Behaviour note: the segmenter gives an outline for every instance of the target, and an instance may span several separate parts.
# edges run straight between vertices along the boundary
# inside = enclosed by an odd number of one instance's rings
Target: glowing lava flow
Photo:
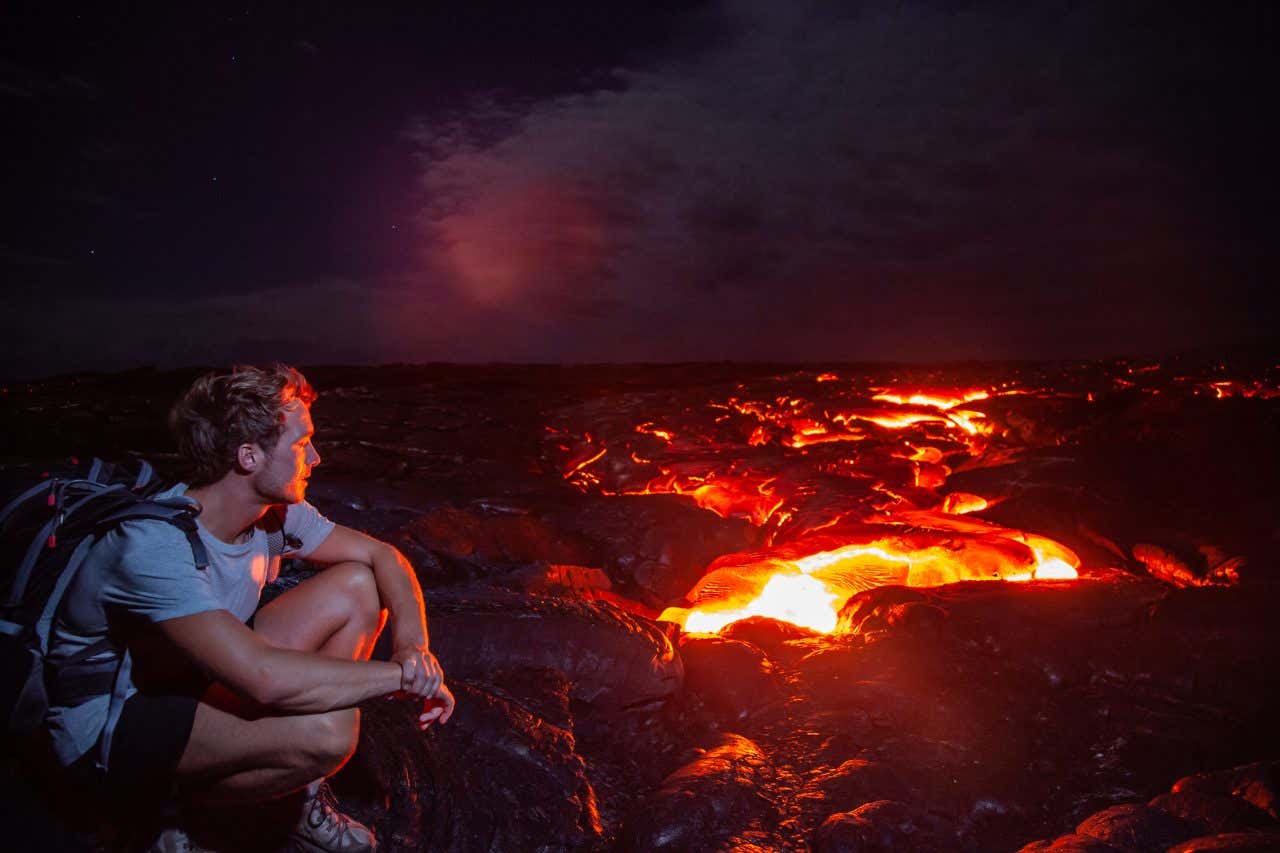
[[[780,619],[824,633],[838,630],[839,610],[852,594],[883,585],[932,586],[975,580],[1029,581],[1075,579],[1080,561],[1070,549],[1047,538],[987,522],[972,516],[1000,501],[964,492],[940,495],[956,458],[976,465],[998,433],[988,414],[959,407],[1021,390],[1003,390],[882,387],[863,397],[834,387],[823,406],[790,393],[713,403],[718,432],[669,412],[663,429],[648,421],[598,443],[588,435],[564,469],[564,478],[582,489],[611,494],[671,494],[684,496],[725,518],[743,518],[769,531],[764,551],[726,555],[716,560],[686,597],[689,606],[668,608],[659,618],[681,624],[688,632],[714,632],[735,621],[757,615]],[[845,506],[827,496],[814,471],[844,477],[851,503]],[[832,374],[823,374],[824,394],[840,379]],[[636,485],[636,465],[653,473]]]
[[[825,633],[833,631],[837,624],[837,610],[840,604],[838,593],[832,591],[819,579],[805,575],[776,574],[768,580],[758,596],[742,608],[720,611],[697,610],[685,611],[683,622],[685,630],[691,633],[715,633],[732,622],[754,616],[767,616]],[[665,621],[679,621],[679,609],[669,608],[659,618]]]
[[[890,584],[924,587],[979,580],[1027,581],[1076,579],[1079,559],[1068,549],[1052,540],[973,520],[964,524],[964,529],[923,531],[911,527],[894,534],[881,527],[882,536],[866,543],[831,546],[839,537],[823,536],[785,546],[762,558],[755,554],[742,561],[733,555],[717,561],[689,595],[692,608],[669,607],[658,618],[682,624],[688,632],[715,632],[732,622],[752,616],[768,616],[826,633],[836,629],[839,609],[848,597],[860,591]],[[807,547],[824,548],[800,556]]]
[[[925,406],[942,409],[951,409],[960,404],[988,399],[991,395],[986,390],[972,390],[958,393],[947,391],[903,391],[891,390],[877,394],[871,399],[902,405],[912,405]]]

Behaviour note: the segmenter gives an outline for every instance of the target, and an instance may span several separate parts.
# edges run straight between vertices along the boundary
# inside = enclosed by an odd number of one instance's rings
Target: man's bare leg
[[[330,567],[280,596],[260,610],[254,621],[254,631],[274,645],[285,648],[310,651],[346,659],[368,659],[386,619],[386,611],[381,608],[375,580],[370,568],[358,563],[341,563]]]
[[[181,785],[205,802],[261,801],[294,792],[318,778],[334,774],[349,759],[357,744],[359,717],[357,709],[345,709],[322,714],[278,715],[256,706],[216,684],[203,697],[196,714],[192,734],[176,771]],[[261,608],[254,621],[254,630],[266,641],[281,647],[352,659],[367,659],[385,620],[370,569],[359,563],[341,563],[328,568]]]

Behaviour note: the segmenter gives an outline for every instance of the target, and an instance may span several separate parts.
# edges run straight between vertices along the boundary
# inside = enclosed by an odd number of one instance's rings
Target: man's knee
[[[358,562],[343,562],[335,565],[326,570],[326,574],[337,573],[338,577],[337,588],[350,607],[350,617],[362,624],[375,625],[380,621],[382,607],[374,574],[368,566]]]
[[[301,748],[296,757],[300,766],[315,777],[331,775],[344,765],[354,752],[358,743],[359,723],[359,710],[352,708],[299,718],[302,728],[299,734]]]

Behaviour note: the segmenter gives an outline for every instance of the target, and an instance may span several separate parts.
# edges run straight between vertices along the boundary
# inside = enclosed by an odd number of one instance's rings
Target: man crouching
[[[455,703],[429,645],[422,594],[412,568],[395,547],[326,519],[304,499],[309,476],[319,462],[310,410],[316,393],[298,370],[277,364],[267,369],[244,367],[200,377],[176,403],[169,418],[181,455],[191,470],[189,480],[158,496],[193,500],[199,505],[198,535],[209,565],[198,566],[192,545],[179,529],[163,521],[129,521],[102,537],[73,583],[54,629],[50,661],[84,660],[84,650],[113,646],[97,655],[118,655],[127,644],[134,659],[131,690],[114,725],[107,725],[108,695],[60,702],[55,684],[48,723],[56,753],[72,776],[110,790],[146,791],[211,808],[263,802],[304,790],[302,814],[288,830],[290,844],[309,851],[370,851],[377,846],[370,829],[338,812],[323,780],[343,766],[355,750],[359,725],[358,702],[395,693],[425,701],[420,726],[448,721]],[[305,559],[325,570],[257,609],[262,588],[278,573],[278,555]],[[389,614],[393,651],[390,661],[368,660]],[[156,844],[165,849],[182,849],[183,831],[170,827]]]

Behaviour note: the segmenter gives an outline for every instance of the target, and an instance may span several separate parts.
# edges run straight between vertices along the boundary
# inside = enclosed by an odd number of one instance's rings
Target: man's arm
[[[154,623],[160,633],[185,653],[210,675],[236,692],[266,706],[295,713],[315,713],[353,706],[368,698],[389,694],[404,688],[404,671],[396,662],[352,661],[276,647],[268,644],[226,610],[214,610]]]
[[[399,550],[387,543],[356,530],[336,524],[334,529],[305,559],[325,566],[350,560],[371,567],[382,604],[388,609],[393,649],[391,660],[400,664],[404,670],[406,691],[416,694],[426,691],[425,695],[435,695],[443,681],[443,673],[438,662],[430,651],[425,610],[421,589],[412,566]]]

